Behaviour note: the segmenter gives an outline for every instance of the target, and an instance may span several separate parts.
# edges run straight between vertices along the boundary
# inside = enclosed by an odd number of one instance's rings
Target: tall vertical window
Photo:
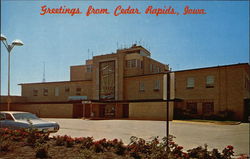
[[[106,62],[102,62],[100,63],[99,74],[99,79],[100,83],[99,88],[99,95],[100,99],[105,100],[111,99],[115,99],[115,61],[108,61]]]
[[[160,71],[160,67],[157,67],[156,72],[159,73]]]
[[[127,68],[131,68],[132,66],[131,67],[132,63],[131,65],[132,61],[131,60],[127,60],[126,62],[126,66]]]
[[[137,62],[136,59],[132,59],[134,60],[131,60],[131,67],[134,68],[137,66]]]
[[[43,96],[48,96],[48,88],[44,88],[43,91]]]
[[[38,96],[38,89],[33,89],[33,96]]]
[[[157,72],[157,68],[156,65],[153,65],[153,71],[154,73]]]
[[[141,62],[138,58],[136,61],[136,67],[141,68]]]
[[[139,91],[145,91],[144,82],[139,82]]]
[[[160,80],[155,80],[154,90],[156,91],[160,90]]]
[[[153,64],[150,64],[150,72],[153,72]]]
[[[57,87],[55,87],[55,96],[59,96],[59,88]]]
[[[213,88],[214,86],[214,76],[210,76],[212,75],[206,77],[206,88]]]
[[[194,88],[195,82],[194,78],[193,77],[189,77],[188,79],[187,77],[187,88],[190,89]]]

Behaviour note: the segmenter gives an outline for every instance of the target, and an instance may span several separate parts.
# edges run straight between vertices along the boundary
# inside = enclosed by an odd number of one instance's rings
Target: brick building
[[[20,84],[22,88],[21,96],[25,98],[25,102],[11,102],[11,110],[23,110],[32,112],[42,117],[83,117],[87,118],[91,117],[102,118],[121,118],[146,119],[165,120],[166,116],[167,74],[166,74],[169,70],[168,66],[161,63],[150,58],[151,54],[150,52],[141,46],[132,45],[132,47],[125,49],[117,50],[117,52],[93,57],[93,59],[86,60],[86,65],[70,66],[70,81],[69,81],[34,83],[24,83]],[[173,109],[173,102],[170,105],[170,119],[172,119]]]
[[[242,63],[244,64],[239,64],[220,66],[203,68],[186,70],[179,71],[175,71],[175,94],[176,98],[180,98],[184,101],[175,104],[175,110],[181,110],[182,112],[189,109],[189,113],[193,114],[193,117],[202,118],[207,116],[216,115],[226,115],[226,113],[231,113],[233,119],[238,120],[245,120],[249,114],[250,106],[249,99],[250,101],[250,66],[246,63]]]
[[[224,116],[231,113],[231,118],[237,120],[246,120],[250,113],[250,67],[248,63],[220,66],[170,72],[168,65],[163,64],[151,58],[151,53],[141,46],[132,45],[132,47],[125,49],[118,50],[114,53],[96,56],[86,61],[84,65],[70,66],[70,81],[65,81],[34,83],[24,83],[20,84],[22,88],[21,97],[12,97],[11,106],[11,110],[17,110],[33,112],[41,117],[65,117],[70,118],[74,117],[97,118],[122,118],[164,120],[166,119],[167,106],[166,98],[170,99],[169,106],[169,115],[170,119],[183,117],[187,111],[192,118],[206,118],[217,115]],[[1,97],[0,110],[7,110],[6,97]],[[180,99],[178,101],[173,99]]]

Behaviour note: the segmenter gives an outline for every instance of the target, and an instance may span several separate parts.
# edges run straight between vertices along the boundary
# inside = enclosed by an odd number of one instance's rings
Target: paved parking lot
[[[92,136],[96,139],[103,139],[101,138],[113,139],[115,138],[122,139],[124,143],[128,144],[130,136],[135,136],[140,137],[146,139],[150,139],[151,137],[158,136],[161,138],[165,135],[166,131],[166,122],[162,121],[153,121],[131,120],[93,120],[71,119],[47,119],[45,120],[55,121],[59,123],[61,127],[59,131],[53,135],[69,135],[73,137]],[[244,154],[249,154],[249,124],[244,123],[237,125],[219,125],[208,123],[200,123],[180,122],[170,122],[170,133],[176,137],[175,142],[187,149],[208,144],[208,148],[217,148],[221,150],[228,145],[234,146],[235,150],[235,155]]]

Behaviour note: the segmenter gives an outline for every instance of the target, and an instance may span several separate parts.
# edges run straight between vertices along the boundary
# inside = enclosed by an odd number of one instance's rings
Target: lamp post
[[[1,39],[0,39],[6,48],[8,52],[8,92],[7,105],[8,112],[10,109],[10,100],[11,102],[10,97],[10,57],[11,51],[14,47],[15,46],[22,46],[23,44],[23,42],[22,41],[17,39],[12,42],[11,44],[8,44],[7,39],[2,33],[1,35]]]

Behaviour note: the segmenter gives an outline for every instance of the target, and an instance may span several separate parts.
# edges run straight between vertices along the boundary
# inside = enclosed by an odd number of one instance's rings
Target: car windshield
[[[35,119],[39,119],[36,115],[29,113],[17,113],[12,115],[14,116],[16,120],[20,120]]]

